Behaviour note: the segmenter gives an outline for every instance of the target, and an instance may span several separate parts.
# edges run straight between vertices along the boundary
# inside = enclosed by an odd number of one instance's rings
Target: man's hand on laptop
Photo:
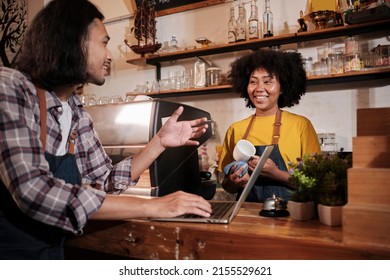
[[[151,203],[153,203],[153,208],[152,213],[153,218],[167,218],[179,216],[185,214],[194,214],[205,217],[209,217],[212,211],[210,203],[206,200],[200,196],[180,191],[172,193],[165,196],[150,200]]]

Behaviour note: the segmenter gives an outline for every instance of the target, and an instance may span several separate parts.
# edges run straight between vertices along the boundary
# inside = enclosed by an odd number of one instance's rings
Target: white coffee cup
[[[233,151],[233,158],[237,161],[247,161],[249,160],[255,155],[256,149],[252,143],[246,140],[243,139],[238,141]]]

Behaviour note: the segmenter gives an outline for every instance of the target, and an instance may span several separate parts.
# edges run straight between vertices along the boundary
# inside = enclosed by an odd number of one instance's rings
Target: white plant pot
[[[295,220],[301,220],[299,221],[309,220],[313,218],[314,216],[314,203],[313,201],[305,202],[297,202],[289,200],[287,206],[288,204],[288,210],[290,213],[290,217]]]
[[[318,213],[319,219],[321,223],[330,226],[341,226],[342,224],[342,210],[343,206],[330,206],[319,204],[318,205]]]

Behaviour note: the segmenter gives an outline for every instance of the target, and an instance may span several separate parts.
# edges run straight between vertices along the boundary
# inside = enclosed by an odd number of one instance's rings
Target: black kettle
[[[287,209],[287,203],[282,198],[278,197],[276,197],[274,193],[273,196],[269,198],[268,198],[264,201],[262,209],[259,213],[260,216],[269,217],[286,217],[290,215],[290,214]]]

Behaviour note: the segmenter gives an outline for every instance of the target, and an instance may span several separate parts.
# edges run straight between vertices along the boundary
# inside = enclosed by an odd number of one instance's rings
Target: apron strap
[[[280,131],[281,121],[281,117],[282,111],[279,109],[276,114],[275,119],[273,132],[272,143],[273,145],[277,145],[280,137]]]
[[[244,135],[243,138],[244,139],[246,140],[249,134],[255,118],[255,114],[253,115],[252,116],[246,130]]]
[[[274,126],[272,139],[272,143],[273,145],[277,145],[279,140],[280,135],[280,131],[281,121],[282,110],[278,109],[277,113],[276,111]],[[243,138],[243,139],[247,139],[254,121],[256,116],[254,113],[251,118],[244,135]]]
[[[35,86],[38,94],[40,111],[40,125],[41,131],[40,140],[41,140],[44,151],[45,151],[46,145],[46,129],[47,111],[45,94],[44,90],[42,88]]]
[[[44,90],[42,88],[35,86],[36,88],[39,100],[40,114],[40,125],[41,131],[40,140],[41,140],[44,151],[45,151],[46,147],[46,137],[47,129],[46,131],[47,125],[46,127],[47,115],[47,110],[45,94]],[[74,149],[75,140],[77,136],[77,131],[73,130],[68,140],[69,143],[68,148],[68,153],[73,154],[75,153],[75,147]]]
[[[73,154],[75,153],[75,148],[74,148],[76,136],[77,136],[77,131],[75,130],[73,130],[70,136],[68,141],[69,143],[68,149],[68,153]]]

